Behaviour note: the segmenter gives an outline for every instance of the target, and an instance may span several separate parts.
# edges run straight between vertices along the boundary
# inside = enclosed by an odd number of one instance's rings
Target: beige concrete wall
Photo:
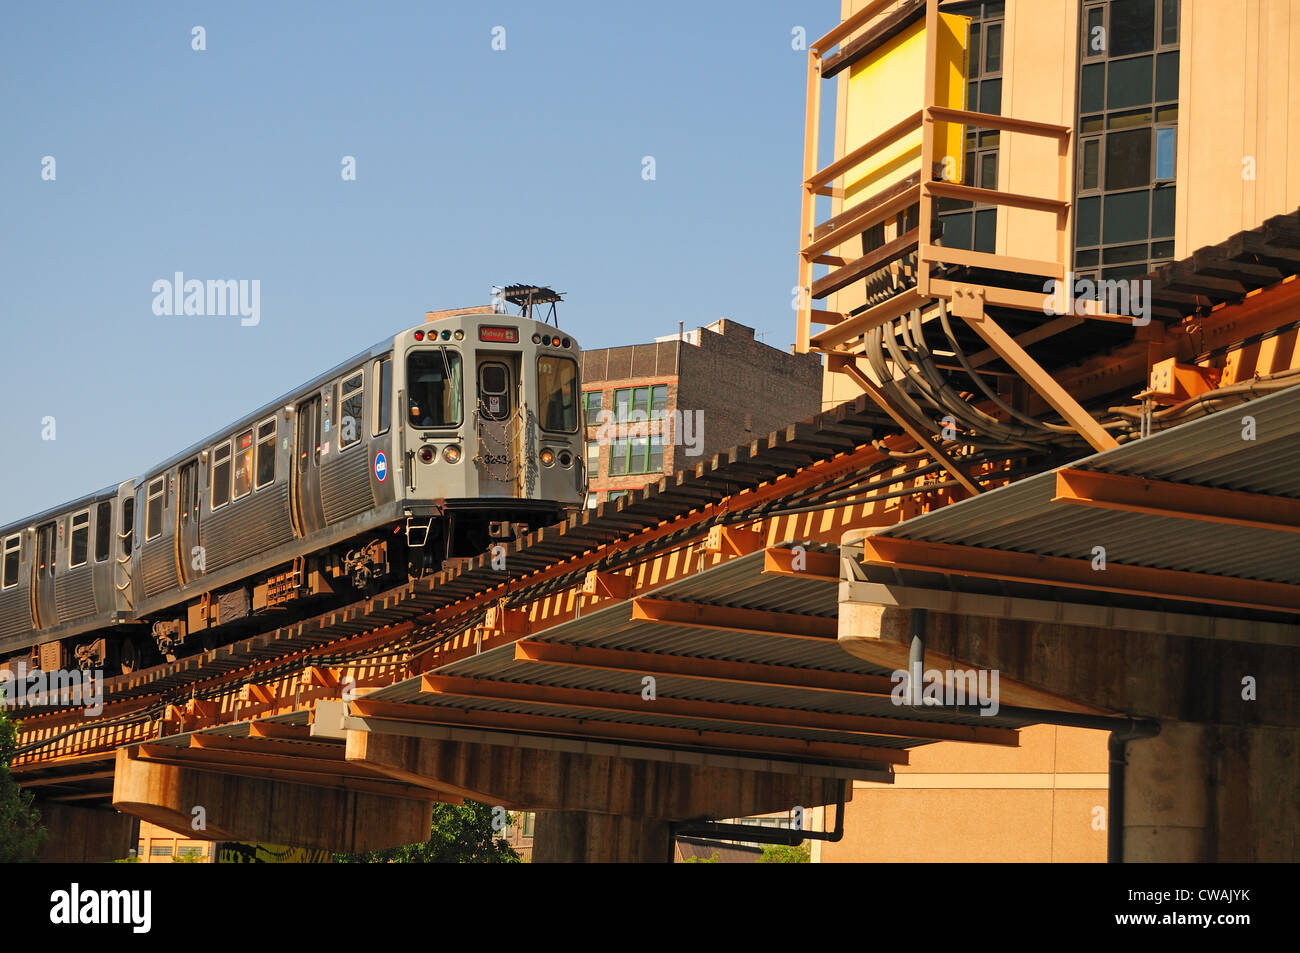
[[[1007,0],[1004,35],[1002,114],[1010,117],[1074,127],[1077,69],[1078,5],[1077,0]],[[1002,133],[1000,140],[998,189],[1032,196],[1055,197],[1061,193],[1057,140],[1027,135]],[[1001,254],[1038,260],[1053,260],[1056,252],[1056,215],[1047,212],[999,208],[996,251]],[[1071,177],[1065,195],[1069,199],[1073,185]]]
[[[1180,258],[1205,245],[1220,242],[1230,234],[1259,225],[1266,218],[1300,208],[1300,0],[1183,0],[1180,33],[1180,108],[1178,141],[1175,255]],[[1254,158],[1255,179],[1243,175],[1243,162]]]
[[[1105,732],[1041,725],[1023,729],[1019,749],[949,742],[912,749],[911,765],[898,768],[894,785],[855,782],[853,797],[846,810],[845,835],[841,842],[816,845],[813,856],[822,862],[1104,862],[1106,851],[1107,757]]]

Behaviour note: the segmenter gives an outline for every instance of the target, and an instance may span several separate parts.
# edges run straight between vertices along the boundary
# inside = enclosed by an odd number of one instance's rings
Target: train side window
[[[227,441],[213,448],[211,457],[212,461],[210,473],[210,510],[214,511],[228,504],[230,499],[231,469],[231,443]]]
[[[372,435],[376,436],[386,433],[390,428],[392,374],[391,373],[391,359],[385,358],[375,362],[372,371],[372,385],[377,396],[373,399],[372,424]]]
[[[161,477],[148,484],[146,498],[146,516],[145,537],[146,541],[158,538],[162,533],[164,502],[165,477]]]
[[[236,448],[234,472],[234,489],[233,498],[237,500],[251,493],[253,478],[253,431],[250,429],[237,435],[235,439]]]
[[[13,588],[18,585],[21,548],[21,534],[15,534],[5,539],[3,543],[3,569],[0,575],[0,588],[7,589]]]
[[[364,373],[360,370],[342,382],[342,397],[339,406],[339,424],[338,441],[340,449],[345,449],[357,443],[362,439],[364,378]]]
[[[95,562],[103,562],[108,558],[110,550],[111,522],[111,500],[99,503],[96,510],[95,531]]]
[[[274,482],[275,476],[277,419],[273,417],[258,425],[257,432],[256,465],[256,488],[260,489]]]
[[[122,555],[128,557],[132,554],[134,535],[135,501],[132,497],[125,500],[122,509],[119,536],[122,541]]]
[[[90,511],[86,510],[72,516],[69,549],[70,556],[68,568],[75,568],[86,564],[88,556],[90,517]]]

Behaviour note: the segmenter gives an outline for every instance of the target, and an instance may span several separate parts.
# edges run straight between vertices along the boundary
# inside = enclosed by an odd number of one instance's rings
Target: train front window
[[[412,350],[407,357],[407,386],[408,420],[412,426],[424,429],[458,427],[462,421],[462,366],[460,353],[448,348],[439,348],[435,350]]]
[[[537,358],[537,394],[542,428],[547,431],[569,433],[576,432],[578,424],[579,392],[579,378],[577,364],[572,359],[547,355]]]

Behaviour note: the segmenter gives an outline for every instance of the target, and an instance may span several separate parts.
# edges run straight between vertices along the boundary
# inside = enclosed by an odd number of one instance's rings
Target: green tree
[[[0,863],[34,861],[40,846],[47,833],[39,823],[40,815],[32,806],[32,794],[23,791],[11,776],[9,769],[17,744],[17,725],[9,720],[0,706]]]
[[[811,850],[809,842],[805,841],[796,846],[791,846],[776,844],[766,846],[758,863],[811,863]]]
[[[356,854],[334,854],[335,863],[520,863],[521,858],[500,835],[494,824],[494,812],[499,826],[501,813],[493,807],[468,800],[459,805],[434,803],[430,838],[426,842]]]

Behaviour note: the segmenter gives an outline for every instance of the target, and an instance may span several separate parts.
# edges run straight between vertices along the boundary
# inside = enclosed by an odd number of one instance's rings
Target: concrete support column
[[[130,749],[118,749],[112,803],[120,811],[198,839],[255,842],[325,849],[353,853],[420,842],[430,837],[433,792],[423,792],[417,797],[404,797],[239,776],[132,758]],[[198,816],[204,821],[201,830],[193,825]]]
[[[1157,737],[1128,744],[1123,856],[1126,862],[1296,862],[1300,853],[1300,729],[1205,725],[1168,721]]]
[[[543,863],[629,862],[636,863],[667,863],[673,860],[673,846],[669,822],[659,818],[623,816],[573,811],[547,811],[537,813],[534,831],[533,861]]]
[[[110,810],[78,807],[51,801],[36,801],[34,805],[40,814],[40,823],[47,829],[47,836],[38,855],[38,861],[46,863],[104,863],[126,858],[138,841],[138,819],[132,816]]]

